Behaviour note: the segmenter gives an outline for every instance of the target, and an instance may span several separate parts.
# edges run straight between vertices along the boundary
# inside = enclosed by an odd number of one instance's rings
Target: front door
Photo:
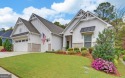
[[[92,37],[92,35],[90,34],[86,35],[88,34],[84,35],[84,47],[88,48],[91,47]]]

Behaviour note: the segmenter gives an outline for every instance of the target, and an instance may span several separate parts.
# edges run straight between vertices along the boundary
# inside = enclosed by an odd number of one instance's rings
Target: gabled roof
[[[5,33],[4,31],[0,31],[0,36]]]
[[[64,29],[58,26],[47,20],[35,14],[32,15],[34,15],[47,27],[52,33],[56,34],[60,35],[59,34],[63,32]]]
[[[0,36],[3,38],[10,38],[11,34],[13,30],[9,30],[7,31],[3,34]]]
[[[71,23],[75,20],[77,16],[80,16],[78,15],[82,13],[82,15],[87,12],[83,11],[85,10],[80,9],[76,15],[74,17],[68,24],[67,26],[62,33],[62,34],[69,28]],[[79,17],[79,19],[80,19],[80,18]]]
[[[23,22],[30,32],[34,32],[35,33],[40,34],[38,30],[31,24],[32,23],[24,19],[20,18],[22,22]]]
[[[78,23],[82,21],[81,20],[85,19],[86,21],[86,16],[90,15],[90,16],[93,18],[91,19],[96,18],[102,22],[106,24],[107,28],[108,26],[112,26],[112,25],[106,22],[91,12],[89,11],[86,12],[82,10],[81,10],[77,13],[80,13],[80,11],[83,11],[84,13],[85,14],[80,17],[78,22],[71,28],[70,32],[74,32],[72,31],[76,28],[77,24],[80,24]],[[67,30],[68,27],[69,29],[70,25],[68,25],[65,30],[64,30],[62,34]],[[73,22],[71,20],[71,22],[69,24]],[[76,16],[75,15],[75,17],[76,17]],[[73,20],[74,20],[74,19],[73,18]]]

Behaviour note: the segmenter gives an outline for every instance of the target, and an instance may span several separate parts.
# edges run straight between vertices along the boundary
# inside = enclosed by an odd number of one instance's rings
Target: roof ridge
[[[60,28],[62,27],[60,27],[56,25],[50,21],[34,13],[32,13],[39,17],[52,24]],[[63,29],[64,28],[62,28],[62,29]]]
[[[22,21],[26,26],[30,32],[34,32],[39,34],[39,31],[35,28],[31,22],[26,20],[22,18],[20,18]],[[30,25],[32,27],[27,26]],[[33,27],[33,29],[30,28]]]
[[[60,34],[63,30],[64,29],[60,27],[51,22],[44,18],[39,16],[39,15],[33,13],[36,17],[37,18],[49,29],[52,33],[56,34]]]

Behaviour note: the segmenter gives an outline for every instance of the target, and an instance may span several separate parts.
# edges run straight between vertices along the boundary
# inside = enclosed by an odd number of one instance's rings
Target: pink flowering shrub
[[[0,52],[6,52],[6,49],[2,49]]]
[[[92,67],[96,69],[96,70],[100,70],[106,72],[107,73],[111,73],[116,74],[116,68],[112,62],[107,61],[100,58],[99,58],[95,60],[94,60],[92,64]]]

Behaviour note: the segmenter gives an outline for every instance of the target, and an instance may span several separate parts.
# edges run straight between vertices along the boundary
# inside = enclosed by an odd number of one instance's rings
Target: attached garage
[[[24,39],[20,40],[15,40],[14,47],[14,51],[17,52],[27,52],[28,50],[28,39]]]

